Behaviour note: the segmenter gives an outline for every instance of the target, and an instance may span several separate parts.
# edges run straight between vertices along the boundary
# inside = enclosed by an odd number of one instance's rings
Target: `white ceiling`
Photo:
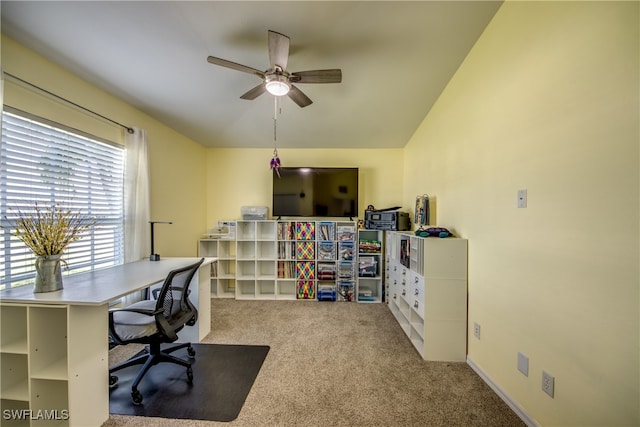
[[[314,148],[393,148],[405,145],[501,4],[497,1],[408,1],[288,1],[282,2],[260,1],[156,1],[18,2],[2,0],[1,4],[2,32],[73,73],[120,98],[202,145],[214,147],[273,147],[274,98],[267,93],[252,101],[240,100],[240,95],[260,83],[259,77],[209,64],[205,57],[211,55],[262,70],[269,68],[267,52],[267,29],[288,35],[292,39],[288,72],[341,67],[344,79],[338,84],[298,84],[299,88],[314,101],[310,106],[301,109],[288,98],[283,98],[277,122],[277,147]]]

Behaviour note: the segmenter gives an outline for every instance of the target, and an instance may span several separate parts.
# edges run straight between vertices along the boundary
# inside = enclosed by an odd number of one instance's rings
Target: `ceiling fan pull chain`
[[[274,96],[274,114],[273,118],[274,122],[274,147],[277,141],[277,118],[279,114],[281,114],[280,100],[279,98],[281,97]]]
[[[273,118],[274,126],[274,148],[275,148],[277,141],[277,127],[278,103],[278,97],[274,97],[274,114]]]

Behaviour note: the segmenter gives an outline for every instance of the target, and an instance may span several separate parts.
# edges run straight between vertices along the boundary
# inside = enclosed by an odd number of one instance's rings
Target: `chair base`
[[[166,362],[177,364],[183,366],[187,369],[187,375],[188,383],[192,385],[193,377],[193,372],[190,362],[171,355],[171,353],[183,348],[187,348],[187,353],[190,359],[195,357],[195,351],[190,343],[184,343],[163,349],[160,348],[160,343],[152,343],[139,353],[131,358],[109,369],[109,388],[115,388],[118,384],[118,377],[112,374],[122,369],[135,365],[143,364],[132,384],[132,401],[134,405],[141,405],[143,398],[137,387],[145,375],[151,367],[159,363]]]

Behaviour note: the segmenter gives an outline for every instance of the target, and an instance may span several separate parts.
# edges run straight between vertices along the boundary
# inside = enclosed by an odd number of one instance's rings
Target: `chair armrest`
[[[185,287],[177,286],[173,286],[172,289],[178,291],[183,292],[184,288]],[[188,296],[191,292],[190,288],[187,292],[187,294]]]
[[[163,309],[157,309],[151,310],[147,309],[131,308],[124,307],[126,308],[115,309],[109,310],[109,314],[111,318],[115,312],[133,312],[141,314],[150,316],[154,316],[163,312]]]
[[[152,290],[152,294],[154,299],[157,299],[159,293],[161,289],[159,288],[155,288],[157,289]],[[173,286],[172,285],[172,289],[178,291],[182,292],[184,288],[183,287]],[[190,288],[187,293],[188,296],[191,292]]]

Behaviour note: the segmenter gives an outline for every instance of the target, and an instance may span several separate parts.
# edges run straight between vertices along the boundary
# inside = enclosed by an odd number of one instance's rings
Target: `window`
[[[68,246],[63,257],[67,264],[62,274],[70,274],[124,263],[124,212],[123,207],[124,177],[124,148],[62,127],[63,126],[11,109],[2,113],[2,138],[0,148],[0,241],[0,290],[32,283],[35,276],[34,255],[21,241],[12,235],[11,224],[17,210],[25,211],[36,202],[43,207],[55,204],[98,218],[98,223],[84,234],[81,239]]]

